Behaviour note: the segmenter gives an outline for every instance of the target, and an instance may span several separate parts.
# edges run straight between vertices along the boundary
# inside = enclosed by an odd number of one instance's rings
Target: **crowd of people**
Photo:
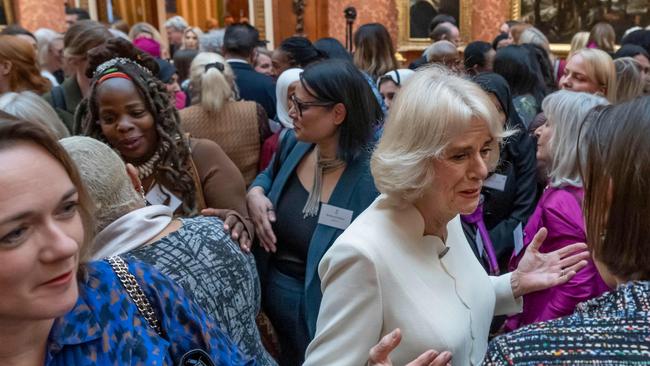
[[[354,33],[351,53],[335,38],[288,37],[272,51],[248,22],[200,28],[175,15],[165,22],[166,38],[149,23],[107,25],[91,20],[83,9],[67,8],[65,33],[43,28],[31,32],[15,24],[0,31],[0,271],[0,364],[5,365],[407,365],[650,365],[650,180],[650,146],[644,133],[650,130],[650,30],[635,29],[618,36],[606,21],[574,36],[568,56],[555,55],[544,33],[529,24],[509,20],[495,31],[495,40],[462,43],[456,19],[440,13],[430,22],[431,45],[409,64],[400,63],[389,31],[379,23],[362,24]]]

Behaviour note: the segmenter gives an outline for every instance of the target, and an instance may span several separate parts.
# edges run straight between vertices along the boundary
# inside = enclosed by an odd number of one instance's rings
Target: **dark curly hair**
[[[97,97],[97,81],[103,74],[95,75],[95,71],[99,65],[107,61],[118,57],[127,59],[134,62],[117,63],[112,68],[124,73],[129,76],[143,100],[148,111],[152,114],[159,138],[158,144],[165,142],[169,143],[169,148],[163,153],[153,173],[156,180],[165,182],[171,190],[180,192],[183,203],[181,207],[183,217],[197,214],[196,199],[196,189],[193,178],[191,163],[191,153],[188,139],[184,137],[180,127],[180,119],[177,111],[171,103],[168,93],[164,84],[153,76],[158,73],[158,65],[151,56],[139,50],[128,41],[120,38],[113,38],[88,52],[88,67],[85,74],[92,79],[89,96],[82,101],[75,115],[75,124],[81,127],[81,133],[107,143],[99,124],[99,107]]]

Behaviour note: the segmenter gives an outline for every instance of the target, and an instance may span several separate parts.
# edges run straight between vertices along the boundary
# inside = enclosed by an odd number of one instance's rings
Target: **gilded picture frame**
[[[551,52],[554,54],[561,57],[567,57],[570,51],[570,43],[550,43]],[[517,20],[521,20],[522,14],[522,7],[521,0],[511,0],[510,10],[510,14],[509,19]]]
[[[427,37],[411,37],[411,4],[414,0],[397,0],[398,16],[398,51],[402,52],[423,50],[431,44],[431,40]],[[462,41],[466,43],[471,40],[471,18],[472,0],[456,0],[458,7],[458,16],[459,28]]]
[[[511,0],[511,9],[510,19],[521,20],[534,25],[546,34],[551,44],[551,52],[563,56],[569,54],[571,37],[578,31],[589,31],[594,24],[600,21],[606,21],[613,25],[619,37],[628,29],[634,26],[643,25],[650,21],[650,10],[647,1],[639,1],[615,2],[602,0],[589,2],[571,1],[527,0]]]
[[[1,6],[2,4],[2,12],[4,15],[4,19],[0,19],[0,29],[3,27],[14,23],[13,13],[12,0],[3,0],[0,4]]]

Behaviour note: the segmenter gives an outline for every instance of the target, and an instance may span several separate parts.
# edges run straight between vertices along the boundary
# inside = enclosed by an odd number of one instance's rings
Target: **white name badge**
[[[145,198],[147,202],[153,205],[164,205],[170,207],[174,211],[181,205],[182,201],[170,191],[166,188],[160,184],[156,184],[146,195]]]
[[[352,220],[353,211],[322,203],[320,212],[318,220],[318,224],[321,224],[340,229],[345,230],[350,224]]]
[[[514,244],[515,256],[518,256],[522,250],[524,246],[523,229],[521,221],[514,230],[513,233]]]
[[[502,191],[505,189],[506,181],[507,183],[507,177],[506,175],[498,174],[494,173],[496,174],[493,174],[485,180],[483,185],[485,187],[497,190]]]

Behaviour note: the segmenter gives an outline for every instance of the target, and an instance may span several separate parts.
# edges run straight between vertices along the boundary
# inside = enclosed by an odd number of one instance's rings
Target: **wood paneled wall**
[[[151,24],[158,28],[159,28],[156,4],[156,1],[144,0],[112,0],[113,14],[125,21],[130,25],[140,22],[146,22]],[[105,1],[98,1],[98,8],[105,8]],[[102,7],[99,3],[104,3]]]
[[[328,4],[330,0],[305,0],[304,19],[304,36],[314,41],[320,38],[329,36]],[[278,46],[283,39],[296,35],[296,16],[293,10],[293,0],[273,0],[274,38],[275,45]]]
[[[222,15],[220,11],[222,0],[176,0],[176,13],[167,13],[165,7],[165,1],[139,0],[112,0],[114,14],[124,20],[130,25],[140,22],[148,22],[156,27],[164,34],[164,20],[175,15],[179,15],[186,19],[191,26],[196,26],[205,30],[206,20],[212,18],[221,21]],[[106,0],[97,0],[98,4],[98,11],[102,20],[102,15],[106,8]],[[163,19],[158,19],[161,14]],[[247,4],[246,5],[246,13],[248,11]]]
[[[176,0],[176,4],[177,14],[167,14],[168,18],[174,15],[180,15],[192,26],[198,27],[205,30],[206,20],[211,18],[216,19],[221,23],[222,14],[220,14],[220,5],[223,1],[207,0]]]

